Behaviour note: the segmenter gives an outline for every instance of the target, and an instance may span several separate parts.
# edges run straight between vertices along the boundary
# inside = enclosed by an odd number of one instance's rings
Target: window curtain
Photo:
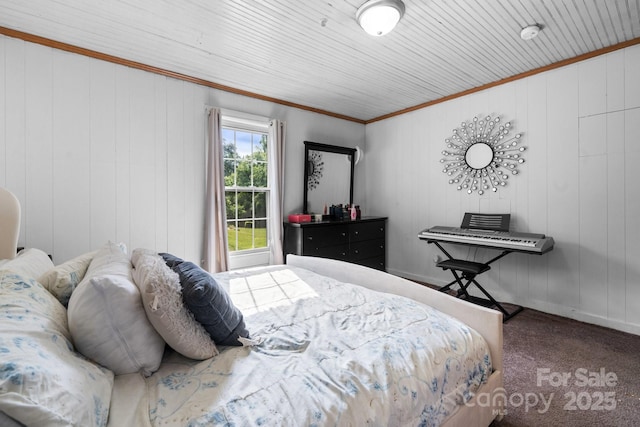
[[[270,264],[284,264],[283,249],[283,221],[284,199],[284,171],[286,123],[278,120],[272,120],[270,123],[270,142],[268,146],[268,157],[270,165],[268,177],[271,189],[271,193],[269,207],[269,226],[270,234],[269,238],[270,258]]]
[[[207,153],[205,219],[205,235],[203,268],[211,273],[227,271],[229,267],[228,239],[226,221],[223,144],[221,130],[221,114],[218,108],[209,108],[208,113],[206,136]]]

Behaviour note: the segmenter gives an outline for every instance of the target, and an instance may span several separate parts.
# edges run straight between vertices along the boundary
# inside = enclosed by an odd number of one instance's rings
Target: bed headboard
[[[20,203],[16,196],[7,189],[0,187],[0,259],[12,259],[16,256],[20,227]]]

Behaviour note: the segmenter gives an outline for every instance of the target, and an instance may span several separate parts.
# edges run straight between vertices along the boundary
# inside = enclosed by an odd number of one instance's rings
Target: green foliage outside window
[[[267,135],[265,134],[229,129],[223,129],[224,155],[224,167],[226,192],[225,196],[229,243],[229,250],[233,251],[267,247],[267,197],[268,193],[267,166]],[[239,145],[243,151],[239,152]]]

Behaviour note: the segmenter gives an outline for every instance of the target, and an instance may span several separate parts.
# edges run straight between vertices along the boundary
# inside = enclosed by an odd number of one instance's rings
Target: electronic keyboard
[[[535,254],[543,254],[553,249],[554,243],[553,238],[541,234],[514,232],[483,229],[476,229],[457,227],[435,226],[421,231],[417,237],[428,242],[442,242],[492,248],[513,251],[523,252]]]

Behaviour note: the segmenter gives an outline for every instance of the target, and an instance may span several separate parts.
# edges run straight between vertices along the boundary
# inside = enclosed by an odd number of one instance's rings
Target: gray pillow
[[[186,306],[193,314],[195,319],[202,324],[215,343],[219,345],[238,346],[242,345],[238,337],[248,338],[249,334],[245,325],[242,313],[233,303],[224,288],[207,272],[191,262],[185,261],[170,254],[160,253],[169,267],[179,275],[183,298]]]

